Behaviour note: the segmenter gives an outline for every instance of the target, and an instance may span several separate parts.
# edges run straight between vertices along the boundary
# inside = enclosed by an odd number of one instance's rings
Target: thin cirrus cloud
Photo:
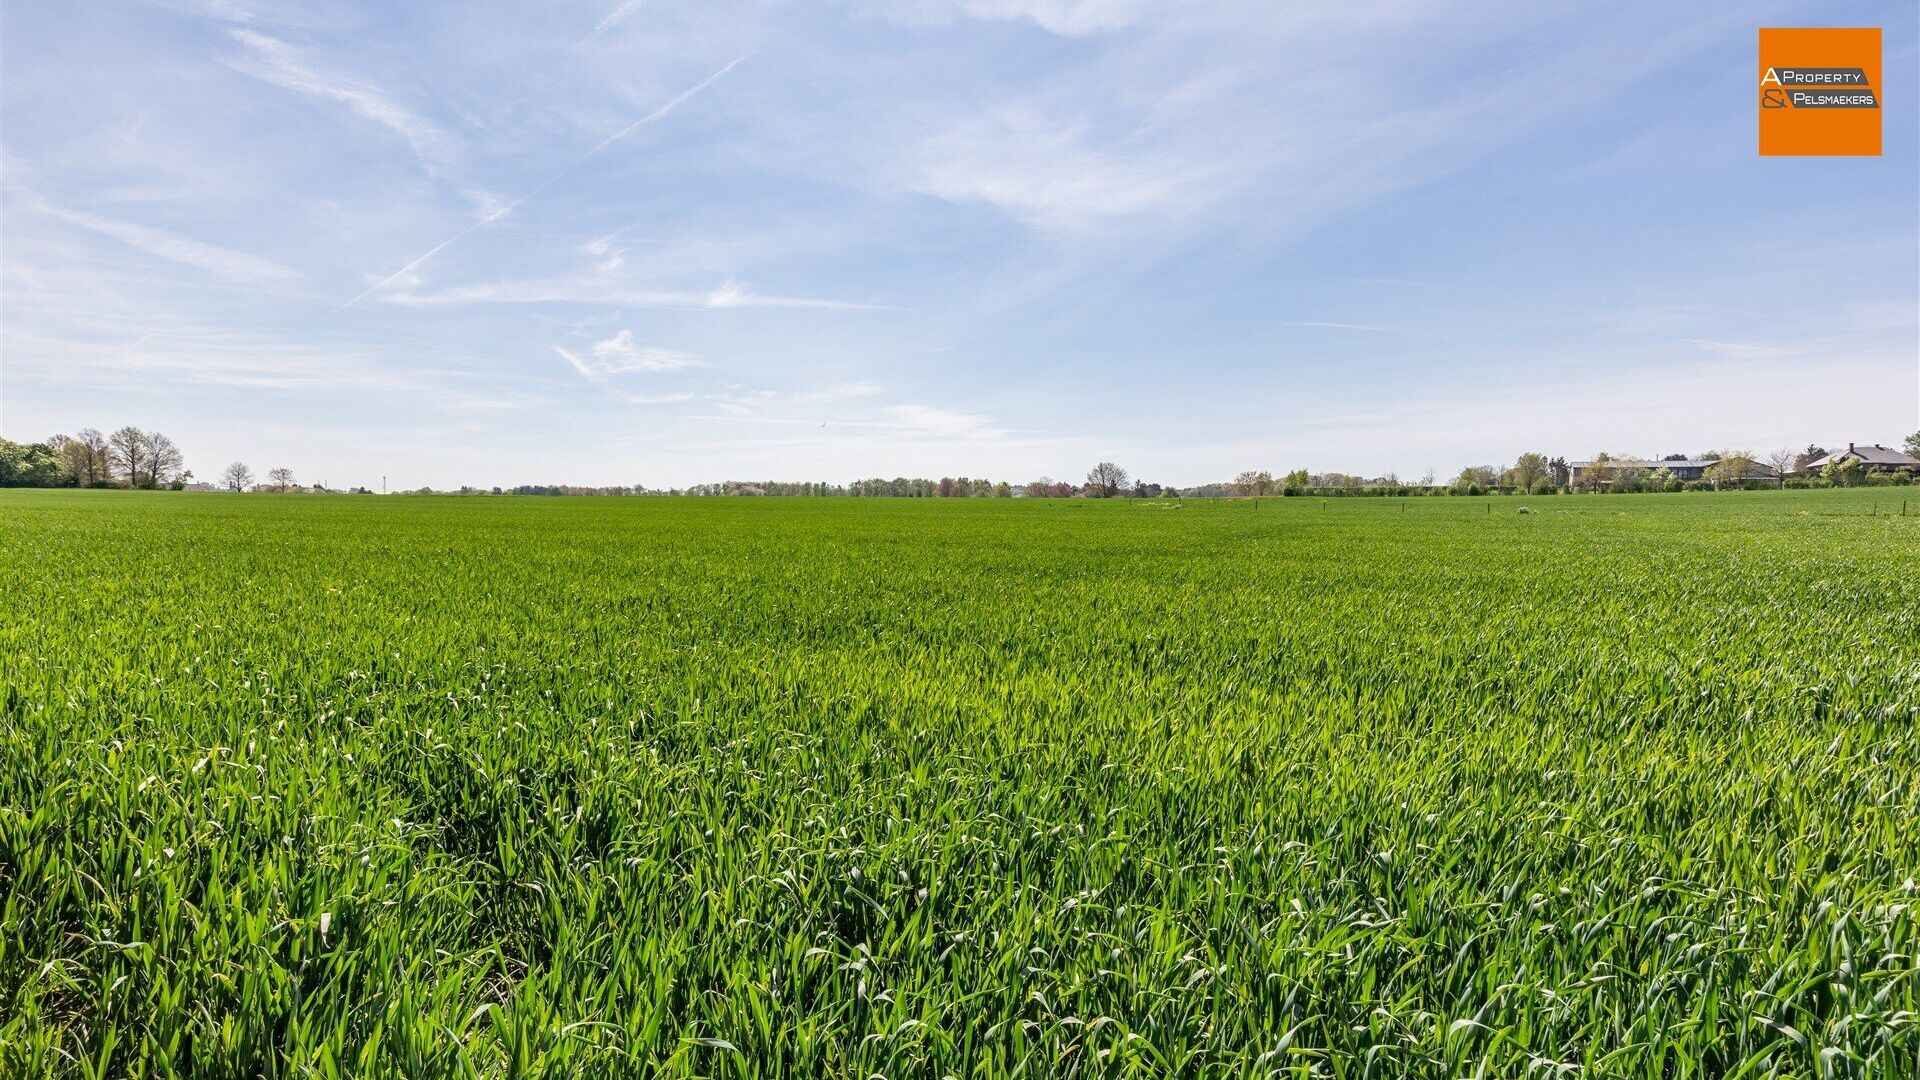
[[[363,118],[384,127],[403,138],[424,168],[437,176],[455,168],[459,156],[455,141],[435,123],[423,118],[382,91],[354,77],[323,69],[290,44],[253,30],[241,28],[230,31],[231,37],[245,49],[245,55],[229,64],[235,70],[259,80],[304,95],[343,104]]]
[[[235,331],[183,323],[156,328],[129,340],[113,334],[86,341],[59,340],[58,361],[49,361],[50,350],[31,346],[57,344],[17,330],[9,335],[15,343],[27,345],[26,369],[46,365],[64,382],[99,390],[174,382],[250,392],[322,393],[326,392],[395,393],[429,396],[454,393],[458,384],[471,381],[451,371],[405,371],[394,364],[394,357],[360,347],[290,342],[276,335]]]
[[[1380,325],[1331,321],[1290,321],[1283,324],[1292,328],[1323,329],[1364,332],[1398,334],[1408,332],[1400,328]]]
[[[554,350],[584,377],[592,381],[618,375],[678,371],[705,365],[697,358],[679,351],[636,343],[630,329],[622,329],[613,336],[595,343],[588,348],[585,356],[557,345]]]
[[[1005,433],[983,417],[920,404],[901,404],[887,407],[881,410],[880,425],[911,435],[948,438],[996,438]]]
[[[877,396],[884,392],[884,388],[879,384],[871,380],[858,380],[829,385],[816,390],[807,391],[799,395],[796,400],[807,403],[828,403]]]
[[[43,214],[112,239],[135,249],[177,263],[198,268],[223,279],[241,282],[286,282],[299,276],[296,271],[264,258],[191,238],[171,231],[135,223],[116,220],[60,206],[29,195],[27,202]]]
[[[684,403],[693,400],[695,395],[690,392],[685,392],[662,394],[637,394],[615,391],[614,395],[616,399],[628,404],[641,405],[656,405]]]
[[[1686,339],[1686,343],[1717,357],[1735,360],[1751,360],[1789,355],[1788,351],[1772,344],[1740,343],[1698,339]]]
[[[980,18],[1029,21],[1056,34],[1078,36],[1125,27],[1138,20],[1148,6],[1145,0],[965,0],[963,7],[967,14]]]
[[[1140,21],[1150,7],[1150,0],[920,0],[911,3],[900,0],[858,0],[854,5],[859,12],[911,25],[947,25],[962,17],[982,20],[1029,23],[1059,36],[1078,37],[1122,29]]]
[[[411,306],[498,304],[571,304],[697,310],[740,308],[800,308],[858,311],[895,310],[886,305],[821,298],[761,294],[732,279],[706,291],[636,288],[594,278],[568,278],[538,281],[513,281],[451,288],[433,293],[393,293],[382,298],[389,303]]]
[[[591,41],[604,35],[621,25],[644,5],[648,0],[623,0],[596,23],[584,40]]]
[[[910,439],[991,440],[1004,438],[1008,432],[984,416],[915,403],[887,405],[854,414],[766,415],[763,406],[782,404],[782,397],[767,390],[741,393],[708,395],[706,399],[719,413],[691,416],[687,419],[710,421],[737,421],[751,424],[845,430]],[[784,401],[788,406],[819,403],[819,398],[805,393]]]
[[[616,143],[642,128],[663,120],[682,105],[711,87],[747,58],[741,55],[650,112],[633,121],[604,139],[510,203],[496,206],[394,272],[380,279],[335,309],[331,314],[336,315],[417,270],[440,253],[477,229],[502,219]]]
[[[1629,82],[1724,34],[1730,19],[1720,12],[1688,13],[1654,43],[1634,47],[1631,33],[1611,26],[1554,48],[1521,51],[1506,80],[1458,79],[1436,94],[1433,73],[1449,66],[1443,55],[1385,46],[1381,27],[1455,17],[1487,41],[1524,41],[1552,16],[1542,9],[1493,18],[1466,4],[1441,2],[1420,13],[1365,3],[1337,13],[1201,2],[1146,34],[1121,29],[1168,10],[1090,0],[971,0],[961,10],[978,17],[1028,20],[1059,35],[1092,36],[1083,62],[1065,64],[1011,94],[994,87],[979,103],[953,110],[957,119],[912,141],[894,166],[904,188],[952,202],[990,207],[1034,230],[1089,246],[1095,266],[1108,270],[1107,247],[1123,243],[1139,265],[1223,228],[1238,244],[1287,242],[1326,222],[1447,172],[1547,118],[1589,105],[1589,98],[1553,74],[1600,57],[1619,57],[1617,69]],[[1514,99],[1511,85],[1541,86],[1548,90]]]
[[[1203,159],[1143,154],[1138,147],[1104,147],[1085,122],[1057,123],[1023,104],[969,120],[925,141],[911,170],[910,188],[951,202],[991,204],[1037,230],[1087,234],[1132,217],[1163,213],[1169,208],[1198,197],[1217,170]]]

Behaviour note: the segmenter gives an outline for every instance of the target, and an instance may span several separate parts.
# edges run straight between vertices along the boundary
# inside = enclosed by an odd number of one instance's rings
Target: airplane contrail
[[[328,316],[336,315],[416,269],[446,248],[473,231],[502,218],[617,142],[639,129],[663,119],[681,105],[710,87],[748,57],[744,55],[735,59],[648,114],[622,128],[506,206],[471,223],[404,266],[333,310]]]
[[[626,0],[601,19],[582,42],[598,38],[626,20],[646,0]]]

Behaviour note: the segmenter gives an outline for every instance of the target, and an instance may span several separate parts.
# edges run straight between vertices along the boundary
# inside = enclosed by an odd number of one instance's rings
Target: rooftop
[[[1689,468],[1704,469],[1715,464],[1718,459],[1653,460],[1649,459],[1613,458],[1603,463],[1609,467],[1622,468],[1660,469]],[[1595,462],[1586,460],[1570,462],[1571,466],[1583,468],[1591,467]]]
[[[1809,470],[1821,468],[1828,464],[1850,457],[1856,457],[1868,464],[1896,466],[1909,466],[1920,467],[1920,458],[1916,458],[1901,451],[1876,444],[1869,445],[1849,444],[1847,450],[1833,452],[1808,464],[1805,468]]]

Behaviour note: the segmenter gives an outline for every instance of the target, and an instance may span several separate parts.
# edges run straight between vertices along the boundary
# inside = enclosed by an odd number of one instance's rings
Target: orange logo
[[[1764,156],[1879,156],[1882,152],[1881,88],[1882,32],[1877,28],[1763,28],[1759,30],[1759,153]]]

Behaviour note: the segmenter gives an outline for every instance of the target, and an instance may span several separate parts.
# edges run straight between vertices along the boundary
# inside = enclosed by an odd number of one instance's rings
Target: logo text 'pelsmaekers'
[[[1765,69],[1761,79],[1761,104],[1763,108],[1879,108],[1879,103],[1871,87],[1865,69],[1858,67],[1797,67],[1776,66]]]

